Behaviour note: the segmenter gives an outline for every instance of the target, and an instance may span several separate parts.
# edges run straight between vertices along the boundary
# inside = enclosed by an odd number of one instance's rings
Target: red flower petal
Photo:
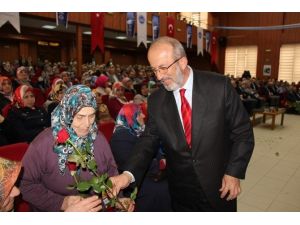
[[[76,171],[77,170],[77,166],[75,162],[69,162],[68,161],[67,166],[70,172],[71,171]]]
[[[57,142],[62,144],[66,142],[69,138],[70,137],[68,131],[64,128],[62,128],[57,134]]]

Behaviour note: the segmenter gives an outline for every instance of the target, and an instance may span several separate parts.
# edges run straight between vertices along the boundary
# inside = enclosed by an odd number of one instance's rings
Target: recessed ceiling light
[[[124,40],[128,38],[125,36],[116,36],[115,38],[120,40]]]
[[[50,25],[43,25],[42,28],[47,29],[51,29],[51,30],[56,28],[56,26]]]
[[[84,31],[83,34],[90,35],[92,34],[91,31]]]

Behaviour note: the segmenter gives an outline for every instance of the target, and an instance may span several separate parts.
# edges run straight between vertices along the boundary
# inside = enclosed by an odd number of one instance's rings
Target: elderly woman
[[[100,199],[96,196],[92,196],[84,199],[79,194],[77,190],[71,190],[66,187],[75,183],[71,173],[74,172],[84,180],[91,179],[92,176],[90,172],[81,168],[71,169],[68,162],[69,156],[76,150],[81,151],[87,147],[98,165],[97,170],[98,174],[102,174],[106,173],[110,176],[118,174],[115,162],[108,143],[103,135],[98,132],[95,117],[97,106],[95,97],[90,88],[83,85],[74,85],[67,90],[62,100],[52,113],[52,122],[51,127],[43,131],[30,145],[23,159],[24,173],[22,178],[20,187],[23,199],[29,202],[33,211],[65,211],[68,206],[73,211],[90,211],[94,212],[98,211],[102,208]],[[69,141],[73,142],[73,146],[58,143],[59,132],[64,129],[69,133]],[[80,207],[81,201],[87,201],[84,208]]]
[[[21,85],[15,90],[14,97],[13,105],[9,112],[7,117],[7,121],[10,125],[10,132],[13,133],[13,137],[12,142],[30,142],[44,129],[51,125],[47,119],[47,114],[43,107],[35,107],[35,97],[32,88],[26,85]]]
[[[145,120],[145,114],[143,111],[141,106],[133,103],[129,103],[124,105],[120,111],[116,120],[116,124],[115,129],[110,141],[111,146],[113,154],[115,158],[120,173],[124,171],[124,167],[133,149],[133,147],[143,132],[145,127],[144,118]],[[141,185],[137,196],[136,203],[136,211],[150,212],[167,211],[171,211],[170,196],[169,196],[167,180],[166,179],[156,182],[151,178],[153,174],[157,173],[159,169],[158,160],[161,156],[160,151],[154,159],[152,164],[147,173]]]

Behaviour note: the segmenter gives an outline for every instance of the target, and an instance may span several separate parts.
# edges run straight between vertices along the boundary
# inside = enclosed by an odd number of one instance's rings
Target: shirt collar
[[[187,80],[184,85],[180,88],[174,91],[174,92],[178,92],[179,94],[179,90],[183,88],[187,90],[188,91],[192,92],[193,84],[193,71],[191,67],[189,65],[188,67],[190,71],[189,70],[189,75]]]

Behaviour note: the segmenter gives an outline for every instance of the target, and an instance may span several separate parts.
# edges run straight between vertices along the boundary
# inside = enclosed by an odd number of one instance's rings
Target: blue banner
[[[160,25],[159,16],[157,15],[153,15],[152,18],[152,26],[153,38],[152,36],[153,40],[153,41],[157,39],[159,37]]]
[[[66,27],[67,29],[68,23],[68,13],[66,12],[57,12],[56,15],[56,24],[57,26],[62,25]]]
[[[192,48],[192,25],[188,24],[187,25],[187,48]]]
[[[127,12],[126,25],[126,35],[130,37],[134,37],[135,31],[134,33],[135,27],[135,13],[133,12]]]
[[[206,37],[206,50],[209,54],[210,52],[210,48],[211,36],[210,32],[207,31],[205,35]]]

